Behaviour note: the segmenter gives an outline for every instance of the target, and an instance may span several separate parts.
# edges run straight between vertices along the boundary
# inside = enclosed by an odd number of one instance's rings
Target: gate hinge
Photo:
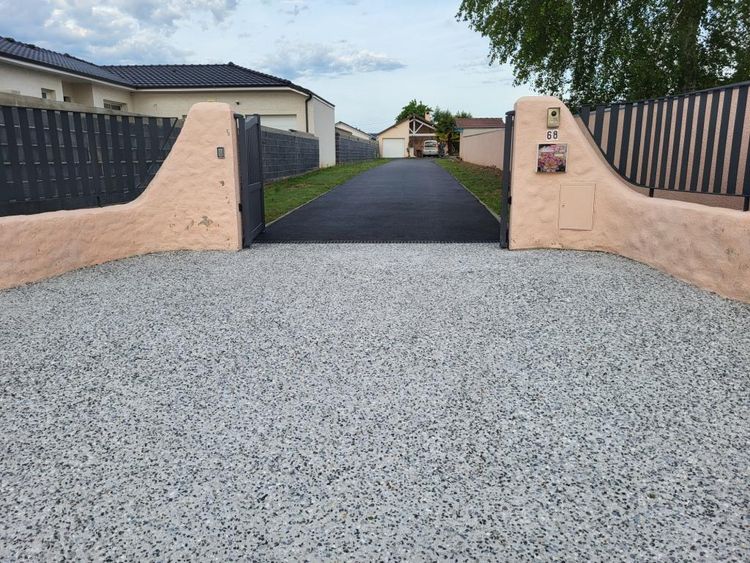
[[[508,206],[509,205],[513,204],[512,203],[512,196],[509,196],[507,199]]]
[[[238,205],[239,212],[242,212],[242,205],[240,202]]]

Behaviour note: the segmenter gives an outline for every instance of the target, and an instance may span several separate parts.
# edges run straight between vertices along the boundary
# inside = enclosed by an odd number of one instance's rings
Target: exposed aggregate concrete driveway
[[[604,254],[547,251],[503,252],[494,245],[261,245],[240,253],[183,253],[154,255],[108,264],[0,294],[0,559],[252,560],[556,560],[747,560],[750,555],[750,427],[749,423],[750,307],[706,293],[637,263]]]

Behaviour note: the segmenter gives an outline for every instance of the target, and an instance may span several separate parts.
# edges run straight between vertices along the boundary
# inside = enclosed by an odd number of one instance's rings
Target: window
[[[64,102],[71,102],[71,97],[69,96],[64,96],[63,99]]]
[[[124,103],[107,100],[103,100],[103,105],[105,109],[120,111],[125,111],[127,106]]]
[[[42,99],[56,100],[56,95],[55,90],[48,89],[42,88],[41,91],[41,95]]]

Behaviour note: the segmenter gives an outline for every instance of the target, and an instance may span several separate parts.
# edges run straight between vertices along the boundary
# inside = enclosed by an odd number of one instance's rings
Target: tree
[[[574,105],[582,103],[605,103],[617,100],[634,100],[684,92],[750,79],[750,0],[463,0],[457,16],[490,40],[490,62],[513,63],[516,84],[528,83],[537,91],[562,97]]]
[[[412,99],[408,104],[403,107],[396,119],[397,123],[413,115],[424,117],[427,113],[431,113],[432,109],[421,101],[417,101],[416,99]]]
[[[471,118],[473,117],[471,113],[470,112],[462,111],[458,111],[454,114],[454,118]]]
[[[441,142],[446,143],[449,154],[453,152],[453,143],[459,136],[456,130],[456,124],[454,115],[447,109],[443,110],[438,107],[437,106],[433,114],[433,123],[435,127],[437,139]]]

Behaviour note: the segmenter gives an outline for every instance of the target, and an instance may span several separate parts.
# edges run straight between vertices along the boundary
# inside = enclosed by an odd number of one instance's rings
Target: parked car
[[[425,140],[423,145],[423,149],[422,153],[425,158],[431,156],[435,157],[439,156],[439,148],[437,140]]]

